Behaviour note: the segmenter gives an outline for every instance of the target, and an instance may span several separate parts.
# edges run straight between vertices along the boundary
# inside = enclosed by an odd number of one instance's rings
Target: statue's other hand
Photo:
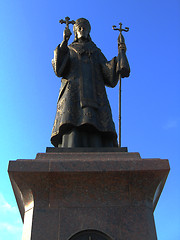
[[[124,67],[120,69],[119,73],[120,73],[122,78],[127,77],[129,77],[130,73],[130,68],[129,68]]]
[[[65,28],[63,35],[64,42],[65,40],[67,42],[70,38],[70,37],[72,34],[69,28]]]
[[[129,77],[130,73],[130,68],[125,52],[122,48],[121,50],[120,48],[118,56],[117,68],[117,72],[120,73],[122,78],[127,77]]]

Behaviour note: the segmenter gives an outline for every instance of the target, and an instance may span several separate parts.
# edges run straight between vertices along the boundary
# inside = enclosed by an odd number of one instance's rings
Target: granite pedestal
[[[69,150],[56,152],[50,149],[45,153],[38,153],[35,159],[29,160],[23,159],[9,162],[9,166],[8,170],[14,192],[24,225],[23,230],[23,240],[65,240],[72,239],[95,240],[103,239],[122,240],[153,240],[157,239],[154,221],[153,213],[167,177],[169,170],[169,165],[168,160],[156,159],[141,159],[139,153],[133,153],[113,151],[87,151],[77,150],[73,152]]]

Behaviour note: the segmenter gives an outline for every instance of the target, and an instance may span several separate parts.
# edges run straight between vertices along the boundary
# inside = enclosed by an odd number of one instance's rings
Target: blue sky
[[[51,146],[50,141],[51,132],[56,111],[56,103],[60,86],[60,80],[54,74],[51,64],[54,49],[62,40],[64,26],[58,23],[59,19],[68,16],[75,20],[80,17],[85,17],[90,21],[92,29],[91,34],[92,39],[110,61],[117,53],[117,42],[118,32],[112,30],[112,26],[122,22],[124,27],[130,27],[129,33],[124,33],[127,46],[127,54],[131,69],[130,77],[122,80],[122,146],[127,146],[130,152],[139,152],[142,158],[156,158],[169,159],[171,168],[164,190],[154,213],[158,240],[180,240],[180,234],[180,153],[179,149],[180,123],[180,46],[180,0],[150,0],[121,0],[61,1],[53,0],[49,1],[33,0],[29,1],[17,0],[5,0],[0,2],[0,87],[1,91],[0,98],[0,122],[1,130],[0,147],[0,240],[20,240],[22,233],[22,224],[7,172],[9,160],[24,159],[34,159],[37,152],[45,152],[46,147]],[[118,86],[113,89],[107,89],[108,95],[112,109],[114,122],[118,131]],[[72,35],[70,42],[74,39]]]

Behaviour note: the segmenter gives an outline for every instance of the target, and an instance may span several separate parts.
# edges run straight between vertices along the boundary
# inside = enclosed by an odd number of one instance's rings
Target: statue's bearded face
[[[83,38],[87,39],[88,37],[89,31],[88,27],[82,24],[81,23],[78,27],[77,25],[76,31],[77,37],[78,39]]]

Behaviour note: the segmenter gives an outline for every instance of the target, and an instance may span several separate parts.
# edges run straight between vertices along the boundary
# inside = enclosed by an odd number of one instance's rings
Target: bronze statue
[[[52,144],[56,147],[117,147],[117,136],[108,99],[106,93],[105,86],[111,87],[115,87],[118,82],[119,74],[121,74],[121,77],[129,76],[130,69],[125,54],[120,56],[114,58],[110,61],[107,60],[99,48],[95,45],[91,39],[90,34],[91,27],[89,21],[83,18],[80,18],[73,22],[67,16],[66,21],[60,20],[61,23],[66,23],[66,27],[64,31],[62,44],[58,45],[54,52],[54,57],[52,61],[53,68],[56,76],[61,77],[61,85],[57,105],[57,110],[51,138]],[[75,36],[74,41],[68,47],[68,42],[72,33],[69,28],[69,23],[74,24],[73,29]],[[121,61],[120,57],[124,56],[125,61]],[[120,62],[123,62],[124,66],[121,66]]]

